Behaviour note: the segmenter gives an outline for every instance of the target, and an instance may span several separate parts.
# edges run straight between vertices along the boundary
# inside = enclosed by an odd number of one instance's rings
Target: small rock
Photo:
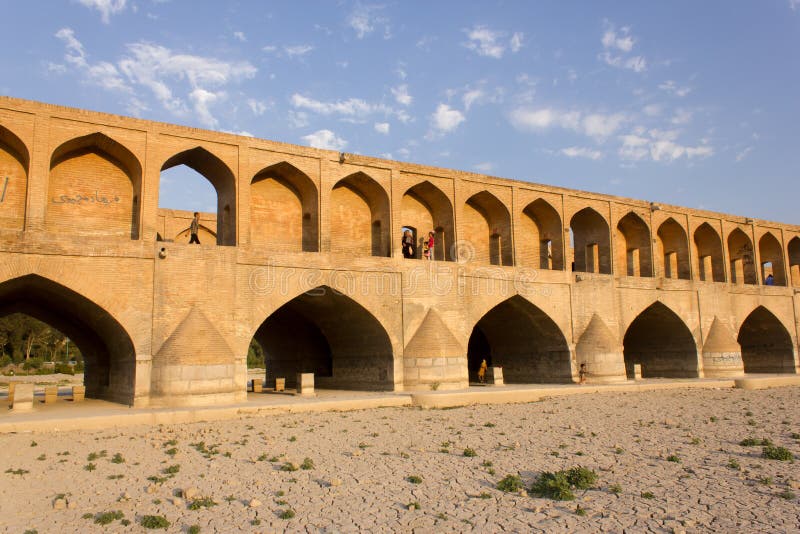
[[[174,506],[182,506],[184,501],[179,497],[173,497],[171,501]]]
[[[67,505],[67,504],[66,500],[62,498],[63,499],[56,499],[53,503],[53,508],[56,510],[62,510],[66,509]]]
[[[67,507],[68,509],[73,510],[77,508],[77,503],[75,502],[70,501],[69,503],[68,501]]]
[[[194,487],[185,488],[181,491],[181,495],[184,499],[191,500],[199,496],[199,490]]]
[[[329,485],[332,487],[336,487],[341,486],[342,482],[341,480],[337,478],[334,478],[330,480]]]
[[[667,426],[677,426],[677,422],[675,420],[671,419],[665,419],[664,424]]]
[[[156,492],[157,490],[157,486],[154,484],[150,484],[146,489],[146,493],[148,494],[152,494]]]
[[[256,508],[262,505],[261,501],[260,501],[256,499],[251,499],[248,504],[249,507],[252,508]]]
[[[357,456],[361,456],[363,453],[363,451],[359,449],[359,450],[354,451],[352,454],[352,456],[357,457]]]

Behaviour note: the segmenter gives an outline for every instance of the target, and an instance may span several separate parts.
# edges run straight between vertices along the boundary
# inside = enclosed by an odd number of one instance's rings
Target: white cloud
[[[395,88],[392,88],[391,91],[394,96],[396,101],[400,104],[404,106],[408,106],[413,102],[413,98],[408,92],[408,86],[406,83]],[[403,73],[403,78],[405,78],[405,73]]]
[[[585,147],[576,147],[574,146],[561,149],[559,152],[564,155],[570,158],[584,158],[593,160],[597,160],[602,159],[603,155],[602,151],[587,148]]]
[[[292,46],[285,46],[284,51],[288,57],[297,57],[306,55],[314,49],[314,47],[310,45],[296,45]]]
[[[375,131],[382,134],[389,134],[390,130],[390,124],[386,122],[381,122],[379,123],[375,123],[374,126]]]
[[[524,33],[520,32],[515,32],[512,36],[510,42],[510,46],[512,53],[516,53],[522,48],[523,44]]]
[[[625,27],[621,29],[619,35],[612,27],[603,34],[601,41],[605,49],[617,49],[623,52],[630,52],[633,48],[635,41],[633,37],[629,34],[629,28]]]
[[[754,147],[752,146],[748,146],[736,155],[735,160],[737,163],[740,162],[746,158],[752,151]],[[797,1],[800,2],[800,0]]]
[[[259,116],[263,115],[269,107],[267,103],[252,98],[247,100],[247,104],[250,108],[254,115]]]
[[[584,134],[597,139],[602,140],[615,133],[627,119],[622,113],[608,114],[604,114],[594,113],[583,118],[582,125],[582,130]]]
[[[607,64],[613,67],[627,69],[639,73],[645,71],[647,67],[647,61],[642,55],[630,56],[636,42],[636,40],[630,33],[630,28],[624,27],[617,32],[613,25],[606,22],[606,29],[602,36],[601,41],[604,51],[600,53],[598,57]]]
[[[242,31],[237,31],[233,33],[234,38],[235,38],[241,42],[245,42],[247,40],[245,35]]]
[[[651,104],[643,107],[643,113],[648,116],[654,117],[655,116],[659,116],[662,112],[662,107],[657,104]]]
[[[469,30],[464,30],[467,34],[469,41],[463,44],[465,47],[475,52],[480,56],[491,57],[498,59],[502,58],[505,51],[505,46],[497,41],[505,35],[501,32],[493,31],[484,26],[476,26]]]
[[[358,39],[362,39],[367,35],[373,32],[379,25],[384,25],[384,38],[391,38],[391,32],[387,18],[377,15],[376,12],[384,7],[377,5],[365,5],[357,4],[347,19],[348,26],[355,30]]]
[[[599,56],[604,62],[613,67],[627,69],[639,73],[645,71],[647,67],[647,63],[645,58],[641,56],[636,56],[628,58],[624,58],[621,56],[615,56],[606,51]]]
[[[302,139],[306,141],[309,146],[322,149],[342,151],[347,145],[347,141],[339,137],[333,132],[327,129],[323,129],[302,137]]]
[[[675,81],[671,80],[666,81],[658,85],[658,88],[670,94],[680,97],[684,97],[692,91],[689,87],[681,87],[677,85]]]
[[[511,124],[521,130],[545,130],[552,127],[556,127],[577,132],[593,138],[599,142],[614,134],[628,119],[627,115],[620,113],[609,114],[595,113],[584,115],[578,111],[563,111],[552,108],[535,109],[524,107],[513,110],[510,116]]]
[[[464,114],[446,104],[439,104],[436,109],[436,110],[431,116],[432,127],[440,133],[446,133],[455,130],[466,118]]]
[[[189,97],[194,103],[195,112],[202,123],[212,128],[217,126],[218,122],[211,113],[209,107],[221,98],[226,97],[224,92],[215,93],[201,88],[196,88],[190,93]]]
[[[345,120],[353,122],[366,122],[369,116],[377,114],[388,116],[394,116],[403,123],[410,121],[410,116],[403,110],[398,110],[383,104],[371,104],[362,99],[352,98],[342,101],[324,102],[295,93],[291,98],[291,103],[293,107],[323,115],[339,115]]]
[[[110,17],[124,11],[126,4],[126,0],[78,0],[80,4],[88,8],[97,10],[101,15],[101,19],[103,23],[108,24],[110,21]]]
[[[295,128],[303,128],[309,124],[309,117],[307,112],[300,111],[289,110],[288,115],[288,121],[291,126]]]
[[[115,65],[104,61],[93,64],[89,63],[85,50],[81,42],[76,38],[73,30],[69,28],[62,28],[54,35],[65,43],[66,53],[64,58],[66,62],[81,71],[86,77],[86,81],[97,85],[108,90],[116,90],[132,94],[132,90],[122,77],[120,72]],[[62,65],[54,66],[49,69],[54,72],[66,72],[66,67]]]
[[[707,140],[703,140],[702,144],[695,146],[683,145],[677,142],[678,131],[672,130],[663,131],[654,129],[648,132],[649,137],[645,136],[640,128],[636,130],[643,133],[619,136],[622,143],[618,153],[622,159],[636,161],[644,160],[648,158],[658,162],[670,162],[684,157],[688,159],[709,157],[715,153],[712,146],[706,144]]]
[[[481,89],[473,89],[467,91],[463,96],[463,101],[466,111],[469,111],[473,103],[480,100],[484,95],[484,91]]]
[[[474,164],[474,169],[480,172],[486,173],[491,172],[494,168],[494,164],[490,162],[483,162],[475,165]]]

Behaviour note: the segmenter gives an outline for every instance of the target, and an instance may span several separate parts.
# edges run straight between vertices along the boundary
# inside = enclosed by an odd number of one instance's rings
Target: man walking
[[[191,235],[190,239],[189,244],[201,244],[198,238],[199,224],[199,213],[194,211],[194,217],[191,223],[190,228],[190,235]]]

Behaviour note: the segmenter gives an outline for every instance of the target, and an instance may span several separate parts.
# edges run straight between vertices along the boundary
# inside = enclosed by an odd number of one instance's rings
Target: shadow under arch
[[[440,261],[455,261],[455,232],[453,210],[452,204],[447,195],[429,181],[423,181],[407,189],[401,200],[401,218],[399,222],[404,227],[413,228],[415,237],[415,258],[422,258],[422,247],[419,242],[420,239],[427,239],[428,232],[433,231],[435,235],[434,248],[434,259]]]
[[[505,381],[511,383],[568,383],[573,381],[570,351],[565,337],[555,322],[543,311],[522,296],[515,295],[495,306],[483,315],[474,327],[468,342],[468,364],[470,380],[475,382],[482,359],[486,359],[488,366],[502,366]]]
[[[787,246],[788,261],[790,272],[790,283],[794,286],[800,286],[800,237],[794,236],[789,242]]]
[[[276,250],[317,252],[319,248],[318,190],[311,178],[290,163],[284,161],[268,166],[254,175],[250,184],[250,243],[261,244]]]
[[[347,252],[353,255],[369,256],[390,257],[390,240],[389,236],[390,210],[389,198],[385,188],[364,172],[359,171],[339,180],[331,189],[330,216],[331,250],[335,252]]]
[[[17,159],[20,164],[25,170],[26,174],[29,171],[30,155],[27,147],[23,141],[13,132],[0,124],[0,150],[3,146],[7,147],[9,153]]]
[[[795,373],[794,354],[794,347],[790,334],[778,318],[763,306],[759,306],[750,313],[740,327],[737,339],[741,347],[745,373]]]
[[[269,315],[256,331],[253,339],[260,345],[265,357],[267,383],[277,378],[286,378],[286,385],[295,385],[297,372],[315,373],[315,386],[321,388],[369,390],[394,390],[394,362],[392,344],[383,326],[368,310],[351,298],[327,286],[319,286],[294,298]]]
[[[23,313],[48,324],[65,334],[78,346],[84,358],[85,366],[84,382],[87,396],[125,404],[132,405],[134,400],[135,372],[135,350],[132,340],[122,325],[106,310],[82,295],[58,283],[35,274],[31,274],[9,280],[0,284],[0,317],[15,313]]]
[[[625,367],[628,378],[634,378],[634,364],[641,364],[642,378],[697,378],[699,374],[697,345],[690,330],[679,316],[661,302],[655,302],[640,313],[629,326],[623,339]]]
[[[138,239],[141,213],[142,175],[142,166],[137,157],[124,145],[102,133],[97,132],[72,139],[63,143],[52,152],[50,163],[50,174],[48,182],[48,208],[46,212],[46,227],[62,232],[65,219],[79,216],[64,210],[76,207],[87,206],[92,209],[89,216],[84,212],[75,223],[83,229],[92,228],[106,234],[110,228],[116,229],[118,221],[124,231],[129,231],[131,239]],[[120,183],[115,177],[114,168],[124,174],[130,184]],[[124,210],[119,214],[114,210],[118,201]],[[85,173],[91,174],[92,180],[87,182]],[[77,183],[85,189],[73,189]],[[74,159],[75,165],[69,165]]]
[[[203,147],[195,147],[174,155],[165,161],[161,168],[161,172],[179,165],[185,165],[203,176],[210,182],[217,192],[217,228],[216,232],[218,245],[236,246],[236,182],[235,175],[223,161]]]

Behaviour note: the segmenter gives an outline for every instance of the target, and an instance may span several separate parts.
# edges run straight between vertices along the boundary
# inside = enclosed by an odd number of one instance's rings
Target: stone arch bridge
[[[590,382],[625,381],[639,363],[645,377],[715,377],[798,371],[798,289],[800,285],[800,227],[742,217],[304,147],[2,97],[0,101],[0,314],[23,312],[46,321],[73,339],[85,356],[87,395],[138,406],[237,402],[245,398],[247,349],[254,339],[266,353],[268,378],[313,371],[318,387],[389,390],[467,387],[482,358],[503,368],[507,383],[573,383],[580,363],[586,363]],[[184,164],[205,176],[217,192],[217,213],[201,213],[200,245],[188,245],[189,213],[157,208],[161,171]],[[400,237],[407,228],[417,244],[434,231],[433,261],[424,260],[417,245],[413,258],[403,258]]]

